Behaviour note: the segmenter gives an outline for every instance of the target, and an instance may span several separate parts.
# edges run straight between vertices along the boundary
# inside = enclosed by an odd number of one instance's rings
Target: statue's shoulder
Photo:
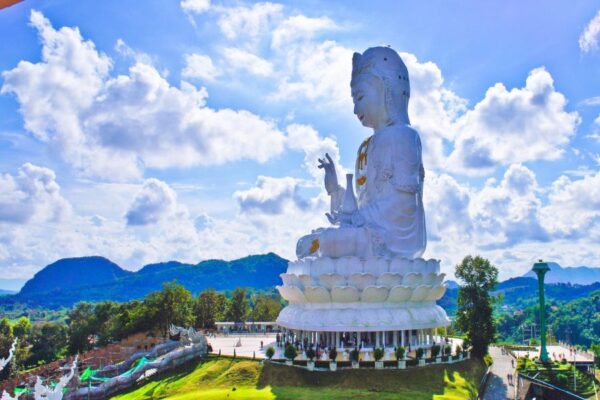
[[[409,125],[392,125],[378,133],[378,141],[383,144],[391,146],[398,145],[406,146],[419,141],[419,134],[414,128]]]

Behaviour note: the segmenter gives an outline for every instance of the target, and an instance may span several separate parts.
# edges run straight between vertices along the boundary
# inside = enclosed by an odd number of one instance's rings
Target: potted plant
[[[452,348],[451,345],[445,345],[443,348],[443,352],[446,357],[448,362],[452,362],[452,357],[451,352]]]
[[[460,345],[457,345],[456,350],[456,354],[458,358],[458,360],[462,360],[463,358],[463,354],[462,349]]]
[[[297,351],[295,347],[291,344],[289,344],[285,346],[284,355],[287,359],[286,364],[288,365],[292,365],[294,360],[297,355]]]
[[[404,347],[400,346],[395,349],[395,354],[398,364],[398,368],[401,369],[405,369],[406,367],[406,362],[405,355],[406,351]]]
[[[358,369],[360,365],[359,362],[359,350],[356,348],[350,352],[350,359],[352,364],[352,368],[357,369]]]
[[[332,371],[336,371],[337,369],[337,364],[336,360],[337,356],[337,350],[334,348],[333,348],[329,351],[330,365],[330,370]]]
[[[375,361],[375,368],[378,369],[383,369],[384,363],[384,362],[380,360],[383,358],[384,354],[384,349],[382,348],[375,348],[373,352],[373,354]]]
[[[440,363],[441,361],[440,351],[441,349],[439,345],[435,344],[433,344],[430,350],[432,359],[435,359],[435,363]]]
[[[306,351],[306,355],[309,360],[307,363],[307,366],[308,370],[313,371],[315,366],[314,359],[316,355],[316,354],[315,350],[311,347],[307,350]]]
[[[415,352],[416,353],[416,357],[418,361],[418,365],[421,366],[425,365],[425,359],[423,358],[424,354],[424,350],[421,348],[417,348]]]
[[[273,347],[271,346],[269,347],[268,347],[265,354],[269,361],[270,360],[271,360],[275,353],[275,351]]]

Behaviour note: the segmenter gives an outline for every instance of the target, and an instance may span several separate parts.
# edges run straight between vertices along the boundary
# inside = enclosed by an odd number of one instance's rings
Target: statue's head
[[[373,128],[383,125],[390,125],[396,123],[409,124],[408,111],[408,103],[410,95],[410,88],[408,70],[398,54],[389,47],[376,47],[367,49],[363,54],[354,53],[351,85],[352,95],[355,106],[354,112],[364,125]]]

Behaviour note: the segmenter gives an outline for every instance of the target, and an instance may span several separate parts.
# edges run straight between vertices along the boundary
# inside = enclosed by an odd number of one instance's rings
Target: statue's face
[[[365,127],[369,127],[375,129],[385,126],[388,120],[385,108],[383,83],[376,77],[370,75],[366,75],[358,79],[353,83],[351,88],[354,105],[354,113]]]

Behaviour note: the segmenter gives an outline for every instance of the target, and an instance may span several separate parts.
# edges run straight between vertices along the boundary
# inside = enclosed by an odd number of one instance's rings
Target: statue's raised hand
[[[334,192],[338,189],[338,181],[334,162],[333,161],[327,152],[325,155],[326,160],[322,159],[318,159],[319,163],[318,168],[325,170],[324,182],[327,193],[331,195]]]

